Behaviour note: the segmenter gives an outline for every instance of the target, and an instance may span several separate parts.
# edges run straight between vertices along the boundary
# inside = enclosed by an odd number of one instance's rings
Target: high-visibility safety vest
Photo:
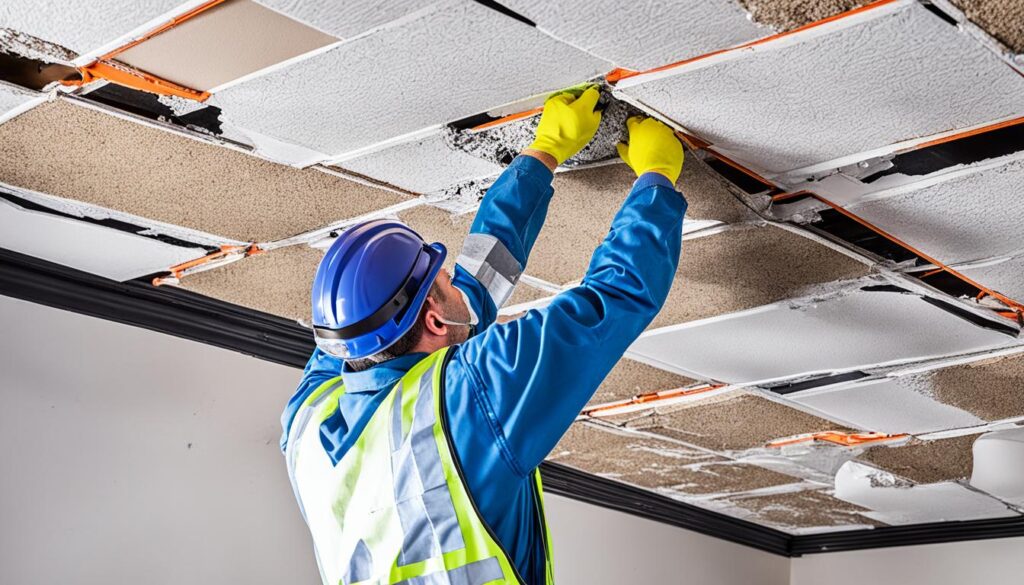
[[[290,429],[286,450],[289,472],[299,504],[313,537],[316,556],[324,584],[335,585],[477,585],[525,582],[479,513],[467,489],[450,438],[443,398],[447,347],[420,361],[388,392],[353,445],[335,465],[320,441],[320,424],[338,412],[338,401],[344,391],[340,376],[323,383],[303,402]],[[540,474],[536,472],[533,485],[545,543],[547,585],[553,583],[549,539],[544,518]]]

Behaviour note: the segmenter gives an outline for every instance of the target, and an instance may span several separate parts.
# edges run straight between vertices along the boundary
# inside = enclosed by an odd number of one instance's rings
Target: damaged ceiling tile
[[[183,0],[137,0],[130,3],[90,0],[63,0],[59,3],[15,2],[5,3],[0,10],[0,20],[5,28],[13,29],[61,46],[80,54],[98,49],[148,24],[156,25],[158,20],[181,5]]]
[[[862,461],[867,462],[880,469],[919,484],[924,484],[948,481],[966,480],[970,477],[973,465],[972,447],[978,435],[974,434],[945,439],[927,440],[914,439],[909,443],[897,446],[881,446],[869,449],[858,458]]]
[[[798,531],[817,528],[845,528],[849,529],[883,525],[866,515],[870,510],[835,498],[820,490],[803,490],[801,491],[732,499],[729,503],[755,514],[753,520],[788,531]]]
[[[918,434],[979,425],[985,422],[971,413],[938,401],[922,389],[916,376],[906,376],[860,381],[785,395],[789,399],[866,430],[891,434]]]
[[[314,276],[323,254],[321,250],[303,245],[295,245],[276,249],[238,260],[220,267],[184,276],[178,286],[193,292],[252,309],[305,323],[311,323],[311,305],[310,292]]]
[[[625,431],[607,429],[582,422],[573,424],[549,455],[548,460],[579,469],[599,476],[648,488],[667,488],[677,483],[677,473],[686,473],[685,466],[698,462],[723,460],[717,456],[669,441]]]
[[[789,31],[839,14],[859,7],[864,4],[864,0],[737,0],[740,5],[749,12],[750,16],[754,22],[769,26],[779,31]]]
[[[933,397],[938,401],[971,413],[986,421],[995,421],[1024,415],[1024,354],[1015,354],[1005,357],[992,358],[935,370],[914,376],[922,391]]]
[[[675,483],[671,486],[671,491],[688,496],[729,494],[781,486],[800,482],[799,479],[752,464],[733,461],[694,464],[694,465],[673,472]]]
[[[356,36],[383,25],[437,4],[437,0],[359,0],[336,3],[311,2],[307,0],[259,0],[259,2],[289,16],[305,22],[327,33],[346,39]]]
[[[959,273],[985,287],[1005,296],[1018,303],[1024,304],[1024,252],[1012,257],[999,260],[994,262],[967,268],[957,268]]]
[[[870,272],[869,266],[821,243],[796,233],[770,225],[737,227],[707,236],[690,238],[683,242],[679,268],[665,305],[652,324],[655,328],[702,319],[753,308],[807,294],[825,283],[867,276]]]
[[[877,279],[864,279],[862,285],[845,285],[839,290],[804,299],[792,300],[707,320],[663,329],[646,334],[631,346],[629,354],[645,361],[710,379],[733,383],[755,383],[797,376],[823,375],[867,366],[933,358],[1006,346],[1014,341],[1008,333],[1013,327],[1008,320],[990,321],[972,313],[985,328],[961,317],[959,304],[945,309],[940,302],[887,285],[879,285]]]
[[[718,451],[739,451],[762,447],[773,440],[789,436],[833,430],[845,432],[851,430],[841,425],[751,393],[736,391],[697,401],[654,409],[649,416],[634,419],[626,424],[631,428],[641,428],[701,447]]]
[[[0,180],[9,184],[241,241],[266,242],[285,238],[349,218],[358,216],[404,201],[402,196],[309,169],[301,170],[264,161],[259,158],[130,121],[59,99],[35,108],[0,126]]]
[[[458,120],[519,99],[579,83],[609,70],[610,64],[552,39],[536,29],[474,1],[460,0],[418,12],[394,26],[354,39],[275,73],[238,84],[215,95],[213,101],[224,110],[226,119],[240,127],[337,157],[399,136]]]
[[[627,358],[622,358],[605,378],[591,399],[588,404],[594,405],[621,400],[629,399],[642,394],[648,394],[660,391],[689,387],[699,383],[700,381],[653,367]]]
[[[131,232],[45,210],[36,205],[29,209],[0,196],[0,247],[94,274],[117,281],[124,281],[164,271],[172,266],[204,256],[208,251],[202,247],[184,242],[169,243],[155,237],[147,237]]]
[[[1013,52],[1019,54],[1024,54],[1024,3],[1016,1],[994,0],[949,0],[952,4],[961,9],[969,19],[1005,45]]]
[[[979,260],[1001,256],[1024,249],[1024,233],[1021,229],[1020,218],[1024,216],[1024,157],[1015,156],[992,163],[976,165],[922,182],[875,193],[870,200],[847,206],[847,210],[893,236],[946,264]]]
[[[617,66],[637,70],[654,68],[746,42],[773,33],[770,29],[752,23],[742,8],[732,0],[705,0],[697,3],[687,0],[645,0],[627,3],[610,0],[591,2],[576,0],[553,2],[542,0],[504,0],[503,4],[537,23],[539,28],[557,38],[612,62]]]
[[[449,146],[438,129],[426,136],[391,146],[336,163],[339,168],[410,191],[422,194],[435,193],[459,183],[500,174],[504,167]]]
[[[227,0],[159,34],[116,55],[117,61],[188,88],[207,91],[254,72],[338,41],[335,37],[323,33],[250,0]]]
[[[782,173],[892,145],[905,140],[1018,116],[1024,108],[1024,80],[996,55],[917,2],[899,1],[880,4],[866,11],[741,50],[721,54],[664,71],[628,78],[618,83],[619,91],[668,117],[737,160],[761,172]]]
[[[895,525],[983,519],[1016,516],[1014,512],[997,500],[956,483],[948,482],[924,485],[910,485],[889,473],[854,461],[849,461],[840,468],[836,476],[835,496],[843,500],[870,509],[865,515],[887,524]]]

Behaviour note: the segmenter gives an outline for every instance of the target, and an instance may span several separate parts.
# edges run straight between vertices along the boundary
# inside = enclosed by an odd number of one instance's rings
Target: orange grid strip
[[[613,411],[625,407],[653,403],[683,396],[688,396],[700,394],[725,387],[725,384],[709,384],[703,386],[679,389],[666,390],[638,395],[632,398],[601,404],[582,411],[581,415],[592,417],[611,414],[607,411]]]
[[[827,431],[768,442],[765,447],[777,448],[789,445],[817,441],[826,442],[848,447],[887,441],[891,441],[906,438],[908,434],[891,434],[874,432],[862,433],[848,433],[837,431]]]
[[[202,257],[172,266],[168,271],[171,272],[171,277],[155,277],[152,281],[153,286],[160,286],[167,283],[171,279],[179,279],[190,271],[196,268],[234,255],[241,254],[247,257],[264,253],[265,251],[255,244],[251,244],[244,246],[222,245],[219,250],[208,254]]]

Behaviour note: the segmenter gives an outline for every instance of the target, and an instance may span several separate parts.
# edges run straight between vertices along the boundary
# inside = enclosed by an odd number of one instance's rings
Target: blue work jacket
[[[555,297],[550,304],[505,324],[494,324],[498,308],[485,287],[458,264],[452,282],[465,292],[480,321],[470,339],[454,349],[445,373],[446,405],[451,435],[468,489],[484,520],[488,523],[527,583],[544,583],[543,531],[537,524],[530,484],[531,474],[555,446],[623,353],[659,312],[667,296],[678,264],[686,201],[661,174],[648,173],[637,179],[610,227],[609,234],[595,252],[582,284]],[[341,417],[332,417],[331,428],[320,429],[339,458],[350,448],[381,401],[398,380],[427,354],[405,355],[357,373],[345,369],[341,360],[316,350],[307,364],[300,385],[282,415],[282,450],[295,414],[304,399],[324,381],[341,373],[346,390],[339,403]],[[485,194],[470,233],[489,234],[501,242],[524,268],[544,221],[552,194],[552,172],[533,157],[519,156]]]

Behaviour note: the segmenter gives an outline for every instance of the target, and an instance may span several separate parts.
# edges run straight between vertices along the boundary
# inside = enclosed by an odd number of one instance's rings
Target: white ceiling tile
[[[308,0],[259,0],[260,3],[307,23],[323,31],[341,38],[350,38],[433,5],[439,4],[437,0],[348,0],[344,2],[320,2]]]
[[[1024,303],[1024,252],[1022,254],[990,264],[969,268],[958,269],[964,276],[1017,302]]]

